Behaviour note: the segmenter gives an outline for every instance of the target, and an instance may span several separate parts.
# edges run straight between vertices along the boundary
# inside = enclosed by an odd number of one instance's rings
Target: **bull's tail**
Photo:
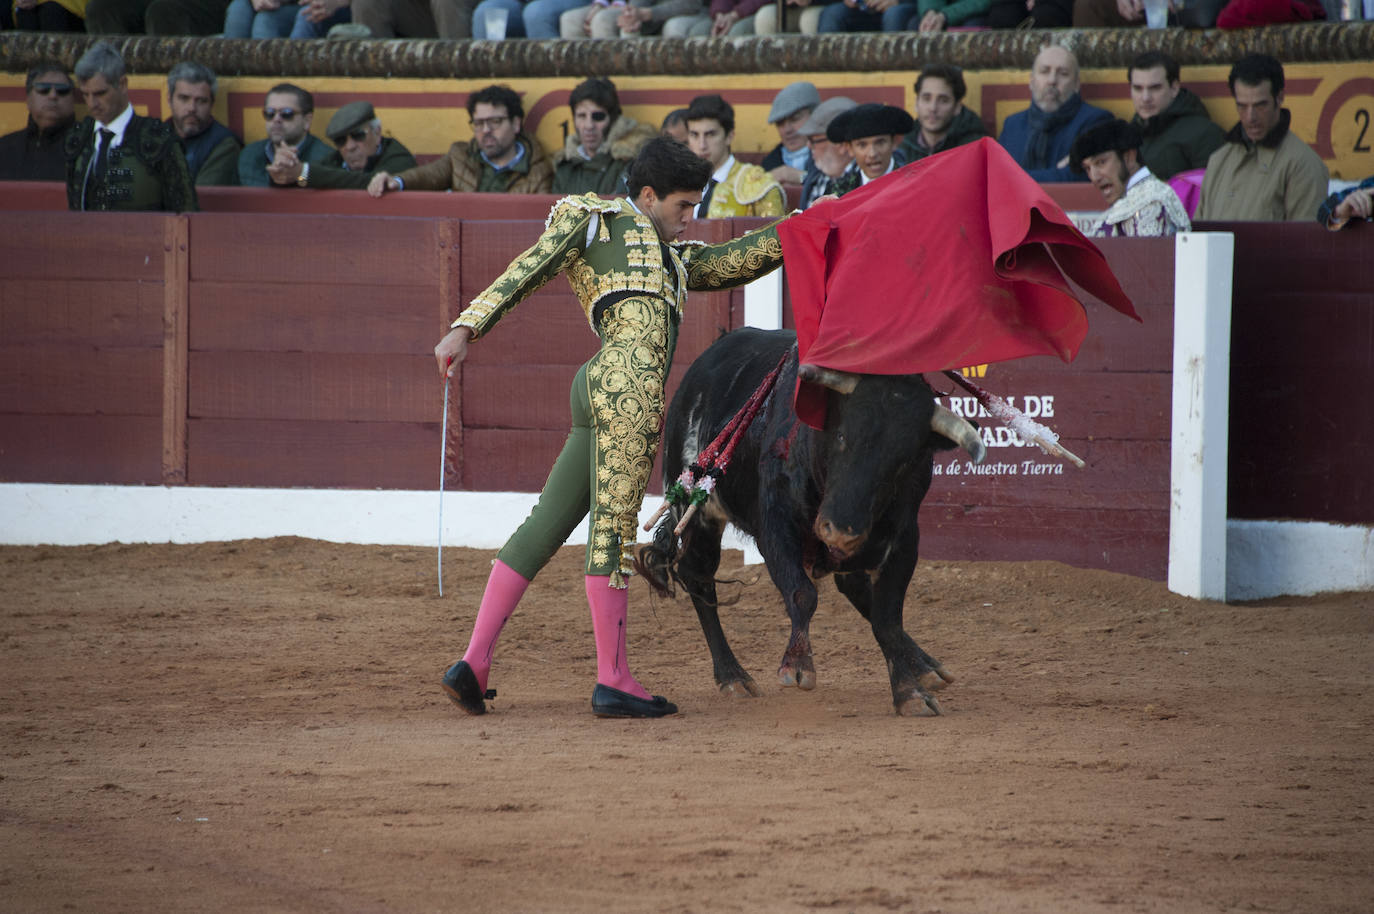
[[[634,559],[634,569],[659,595],[670,598],[675,596],[675,584],[682,584],[676,566],[680,553],[681,543],[674,530],[680,519],[680,508],[671,508],[662,515],[654,528],[651,540],[636,551]]]

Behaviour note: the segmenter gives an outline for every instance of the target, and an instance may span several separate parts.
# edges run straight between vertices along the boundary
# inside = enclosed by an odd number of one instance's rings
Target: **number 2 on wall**
[[[1353,151],[1358,153],[1371,151],[1371,147],[1366,139],[1370,127],[1371,117],[1370,112],[1366,109],[1357,109],[1354,114],[1355,122],[1361,127],[1353,147]]]

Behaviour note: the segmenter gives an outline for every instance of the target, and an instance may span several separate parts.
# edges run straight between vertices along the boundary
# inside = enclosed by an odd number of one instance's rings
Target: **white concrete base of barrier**
[[[188,543],[293,536],[345,543],[435,546],[439,535],[439,496],[437,491],[276,489],[26,484],[0,484],[0,542],[15,545],[81,545],[113,542],[136,543]],[[500,547],[526,517],[538,498],[536,493],[445,492],[443,506],[443,544],[492,549]],[[726,549],[752,547],[752,541],[731,528],[725,538]],[[640,515],[641,526],[656,511],[662,500],[650,495]],[[568,537],[567,544],[585,544],[588,532],[585,521]]]
[[[437,542],[439,501],[437,492],[53,485],[0,483],[0,542],[13,545],[81,545],[107,543],[187,543],[292,536],[347,543],[433,547]],[[1249,600],[1281,595],[1374,589],[1374,527],[1344,526],[1313,522],[1232,520],[1227,526],[1227,600]],[[499,548],[525,517],[537,498],[535,494],[450,492],[444,495],[444,544],[486,549]],[[760,562],[751,540],[731,528],[726,535],[725,547],[745,550],[745,562]],[[568,544],[586,543],[585,523],[568,538]],[[658,498],[648,498],[641,523],[658,507]]]
[[[1337,525],[1315,522],[1230,520],[1227,529],[1227,600],[1232,601],[1252,600],[1282,595],[1303,595],[1339,591],[1374,591],[1374,527]]]

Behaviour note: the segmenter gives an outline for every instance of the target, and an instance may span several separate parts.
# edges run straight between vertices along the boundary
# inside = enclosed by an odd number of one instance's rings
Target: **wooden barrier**
[[[0,212],[0,231],[9,239],[0,299],[0,482],[422,489],[433,487],[443,390],[430,349],[457,311],[539,233],[548,199],[477,195],[404,195],[378,202],[343,192],[294,197],[326,206],[453,207],[446,216],[356,215],[213,211],[187,215]],[[1173,279],[1171,240],[1112,239],[1100,245],[1146,321],[1141,326],[1100,305],[1090,305],[1091,331],[1074,365],[1043,357],[987,367],[985,385],[1041,412],[1089,466],[1076,471],[1017,444],[988,420],[989,459],[983,468],[948,455],[923,510],[924,554],[934,557],[1045,558],[1163,578],[1167,556]],[[1230,482],[1233,515],[1374,523],[1374,486],[1362,463],[1374,435],[1367,392],[1374,388],[1367,225],[1329,234],[1314,224],[1211,226],[1237,232]],[[451,404],[449,483],[454,489],[535,492],[566,434],[567,380],[597,344],[567,286],[560,280],[544,288],[505,320],[491,342],[475,343]],[[669,388],[717,334],[742,323],[741,293],[691,295]],[[693,237],[722,241],[760,220],[722,220],[693,224]],[[270,191],[234,191],[222,199],[274,201],[288,198]],[[950,407],[972,412],[960,393],[951,390]]]

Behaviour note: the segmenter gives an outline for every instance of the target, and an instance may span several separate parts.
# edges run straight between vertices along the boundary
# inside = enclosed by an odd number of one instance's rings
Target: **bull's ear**
[[[936,403],[930,422],[932,433],[931,440],[932,446],[939,450],[961,447],[967,452],[974,463],[981,463],[987,452],[975,425],[967,420],[952,413],[948,408]]]

